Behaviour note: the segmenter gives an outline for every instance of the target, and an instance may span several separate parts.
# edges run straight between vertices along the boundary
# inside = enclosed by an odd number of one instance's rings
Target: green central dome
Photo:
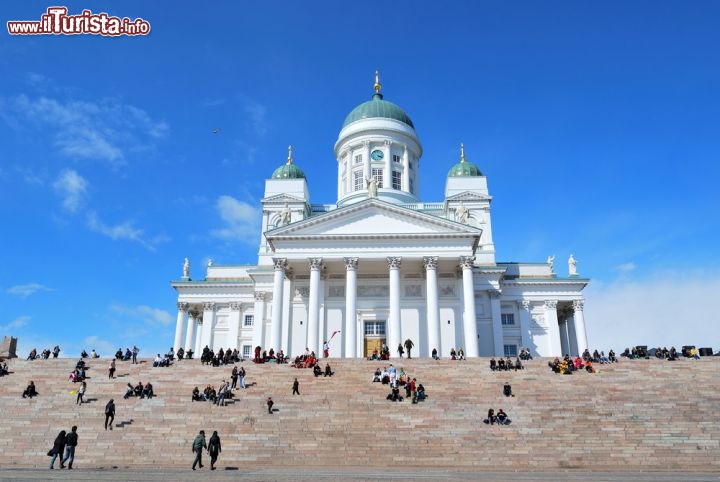
[[[343,128],[351,123],[362,119],[377,118],[385,118],[397,120],[405,124],[414,129],[414,124],[406,112],[396,104],[383,100],[383,95],[377,92],[373,95],[372,100],[363,103],[354,108],[348,115],[344,121]]]
[[[273,173],[271,179],[304,179],[305,175],[303,171],[293,163],[292,152],[292,146],[289,146],[288,151],[288,157],[286,163],[276,169]]]

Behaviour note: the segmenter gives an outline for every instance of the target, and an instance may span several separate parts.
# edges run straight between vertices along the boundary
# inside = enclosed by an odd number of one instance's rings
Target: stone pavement
[[[58,470],[10,469],[0,469],[0,481],[44,480],[91,481],[145,481],[150,482],[171,480],[177,482],[204,480],[219,481],[247,480],[257,482],[271,481],[275,482],[356,481],[389,481],[420,480],[437,481],[452,480],[486,482],[689,482],[720,482],[720,474],[677,472],[598,472],[561,470],[537,472],[516,472],[510,471],[498,472],[479,471],[475,472],[459,471],[403,469],[396,470],[350,467],[324,468],[320,469],[303,467],[276,469],[258,469],[246,471],[219,469],[211,473],[206,468],[199,471],[155,469],[141,470],[102,470],[76,469],[71,472]]]

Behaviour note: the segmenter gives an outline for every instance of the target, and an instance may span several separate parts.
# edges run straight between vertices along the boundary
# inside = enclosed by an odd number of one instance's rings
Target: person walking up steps
[[[296,377],[295,379],[292,386],[292,394],[295,395],[300,395],[299,390],[299,383]]]
[[[214,431],[208,442],[208,452],[211,458],[211,470],[216,470],[215,464],[217,460],[219,453],[221,453],[221,443],[217,431]]]
[[[204,467],[202,463],[202,451],[208,447],[205,440],[205,434],[204,430],[200,430],[198,435],[195,438],[192,444],[192,450],[196,455],[195,459],[192,466],[192,470],[196,470],[196,465],[199,465],[200,469]]]
[[[62,459],[65,446],[66,433],[63,429],[54,440],[53,447],[48,454],[52,456],[49,467],[49,469],[54,469],[55,460],[59,457]]]
[[[86,383],[87,382],[83,381],[77,391],[76,405],[77,404],[79,405],[83,403],[83,399],[86,389]]]
[[[72,426],[71,432],[66,435],[65,442],[65,455],[61,461],[60,466],[61,469],[65,468],[65,462],[69,460],[67,468],[71,470],[74,460],[75,451],[78,441],[77,426]]]
[[[109,424],[109,429],[113,431],[113,425],[115,412],[115,408],[114,399],[110,399],[105,408],[105,430],[107,430]]]
[[[404,343],[407,354],[407,358],[410,359],[411,357],[411,350],[414,346],[414,344],[411,339],[407,338]]]

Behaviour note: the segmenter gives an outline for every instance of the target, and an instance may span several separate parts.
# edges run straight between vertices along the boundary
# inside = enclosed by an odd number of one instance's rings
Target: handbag
[[[54,454],[54,449],[50,449],[47,454],[47,456],[53,456]]]

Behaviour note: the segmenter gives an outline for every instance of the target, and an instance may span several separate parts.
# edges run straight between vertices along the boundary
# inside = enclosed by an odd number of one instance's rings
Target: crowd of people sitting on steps
[[[518,370],[525,369],[519,357],[516,357],[515,363],[513,363],[509,356],[505,358],[500,357],[496,361],[495,357],[491,357],[489,364],[491,371],[503,371]]]
[[[147,382],[144,386],[141,381],[136,384],[134,387],[131,383],[127,383],[126,390],[124,395],[124,399],[135,397],[142,399],[146,398],[151,399],[155,394],[153,386],[151,382]]]
[[[201,355],[200,360],[203,365],[210,365],[216,367],[223,365],[227,365],[238,362],[242,359],[237,348],[233,350],[220,348],[216,353],[206,345],[203,349]]]
[[[385,399],[395,402],[402,402],[403,398],[400,393],[400,387],[404,387],[405,391],[405,398],[410,398],[414,404],[427,398],[424,386],[416,381],[417,379],[408,375],[402,366],[399,372],[391,363],[388,367],[384,367],[382,372],[378,366],[372,377],[372,382],[390,385],[390,392]]]
[[[488,417],[482,421],[486,424],[492,425],[496,424],[501,425],[509,425],[511,422],[506,413],[501,407],[496,414],[494,409],[490,408],[488,411]]]
[[[227,400],[232,399],[234,395],[233,396],[231,385],[224,379],[218,389],[209,384],[201,392],[198,386],[194,387],[192,392],[191,399],[193,402],[198,401],[208,401],[219,406],[225,406]]]

